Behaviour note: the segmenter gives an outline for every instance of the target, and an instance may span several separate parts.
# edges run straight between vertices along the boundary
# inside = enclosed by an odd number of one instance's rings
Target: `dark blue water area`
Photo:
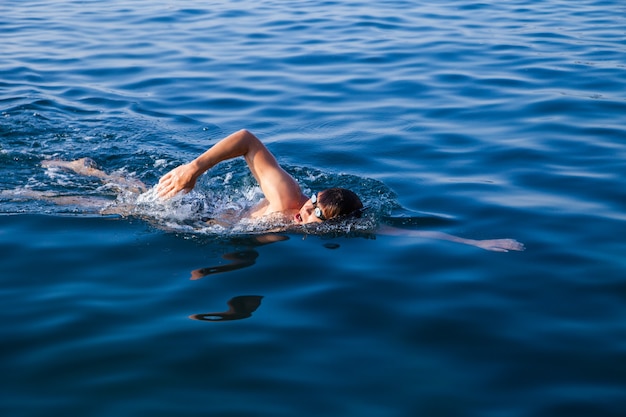
[[[10,416],[72,415],[91,416],[329,416],[622,416],[626,407],[626,195],[622,181],[626,176],[626,6],[619,1],[507,0],[498,2],[336,1],[4,1],[0,6],[0,414]],[[195,157],[224,136],[243,127],[255,132],[309,193],[337,184],[358,191],[368,207],[366,228],[343,226],[321,236],[304,229],[275,234],[199,227],[195,214],[239,208],[258,198],[260,192],[241,160],[220,164],[202,177],[194,194],[169,206],[126,196],[110,184],[42,166],[45,160],[90,157],[105,171],[153,186],[166,171]],[[450,241],[379,233],[375,229],[386,222],[407,231],[443,232],[470,239],[512,238],[524,243],[526,251],[494,252]]]

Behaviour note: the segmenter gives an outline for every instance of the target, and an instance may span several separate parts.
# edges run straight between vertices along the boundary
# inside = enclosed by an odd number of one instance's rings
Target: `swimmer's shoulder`
[[[263,199],[257,204],[251,208],[244,213],[244,217],[248,218],[257,219],[267,215],[270,210],[270,205],[267,199]]]

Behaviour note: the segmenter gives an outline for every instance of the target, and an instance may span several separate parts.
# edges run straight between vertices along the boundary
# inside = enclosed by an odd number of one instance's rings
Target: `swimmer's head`
[[[356,194],[348,189],[340,188],[330,188],[318,194],[319,201],[318,203],[321,207],[326,220],[329,220],[336,217],[352,215],[358,214],[363,207],[362,202]]]
[[[344,216],[358,215],[363,207],[362,203],[358,196],[352,191],[342,188],[331,188],[313,195],[302,207],[295,217],[296,222],[301,223],[307,223],[320,222]]]

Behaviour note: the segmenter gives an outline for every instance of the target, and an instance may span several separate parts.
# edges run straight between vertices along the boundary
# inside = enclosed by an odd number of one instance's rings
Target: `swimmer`
[[[242,156],[245,158],[249,169],[259,184],[265,198],[247,214],[252,218],[258,218],[268,215],[279,214],[297,224],[317,223],[327,221],[335,218],[359,215],[364,206],[355,192],[342,188],[332,188],[318,192],[309,197],[303,194],[297,181],[280,166],[274,156],[255,135],[244,129],[227,136],[191,162],[176,167],[160,179],[156,189],[158,195],[166,200],[181,192],[189,192],[194,188],[197,180],[202,174],[222,161]],[[446,240],[476,246],[487,250],[505,252],[511,250],[520,251],[525,249],[522,244],[512,239],[471,240],[438,232],[401,229],[384,224],[378,231],[383,234],[432,238]]]
[[[299,224],[321,222],[342,216],[356,215],[364,206],[355,192],[342,188],[333,188],[316,193],[309,197],[303,194],[297,181],[280,166],[273,155],[256,136],[246,130],[241,130],[226,137],[189,163],[179,166],[163,176],[159,181],[156,191],[161,198],[170,198],[179,193],[191,191],[202,174],[220,162],[237,157],[243,156],[252,174],[258,183],[265,197],[262,201],[249,211],[248,217],[255,218],[278,214]]]
[[[221,140],[191,162],[179,166],[162,176],[156,186],[156,192],[159,198],[166,200],[180,193],[188,193],[194,188],[199,177],[209,169],[223,161],[239,157],[243,157],[264,194],[263,200],[243,215],[248,218],[257,219],[267,216],[282,216],[286,222],[298,225],[324,222],[335,219],[358,217],[363,209],[363,204],[355,192],[342,188],[332,188],[320,191],[310,196],[304,195],[297,181],[280,166],[274,156],[256,136],[244,129],[234,133]],[[439,239],[475,246],[486,250],[503,252],[524,250],[524,245],[513,239],[499,239],[477,240],[463,238],[440,232],[404,229],[384,224],[378,228],[377,233],[389,235]],[[138,180],[117,174],[108,174],[97,168],[95,163],[88,157],[73,161],[46,160],[42,162],[42,166],[71,170],[80,175],[95,177],[115,186],[122,192],[138,194],[146,191],[147,187]],[[106,202],[101,199],[74,197],[56,197],[43,192],[15,191],[11,193],[1,192],[1,196],[19,198],[38,198],[60,204],[74,204],[95,207]],[[104,214],[124,214],[132,213],[132,207],[113,205],[99,211]]]

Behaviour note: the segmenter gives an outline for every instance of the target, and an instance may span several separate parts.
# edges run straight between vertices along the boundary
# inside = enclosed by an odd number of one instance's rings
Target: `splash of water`
[[[282,216],[267,216],[261,219],[248,219],[245,214],[263,198],[262,191],[242,161],[234,160],[219,165],[201,178],[193,191],[165,200],[158,197],[154,186],[144,191],[138,179],[149,174],[139,170],[137,166],[116,168],[110,175],[118,181],[81,176],[54,166],[42,166],[40,161],[30,165],[32,170],[20,185],[10,190],[3,190],[0,196],[0,212],[6,213],[87,214],[111,214],[141,218],[159,228],[176,232],[206,235],[228,235],[266,233],[270,231],[283,231],[299,233],[325,235],[359,233],[374,229],[381,216],[388,215],[397,205],[394,193],[378,181],[345,174],[335,174],[304,167],[286,167],[287,171],[297,179],[306,195],[335,186],[350,188],[359,195],[367,208],[360,218],[341,219],[320,224],[297,225]],[[163,159],[157,159],[155,163],[167,170]]]

